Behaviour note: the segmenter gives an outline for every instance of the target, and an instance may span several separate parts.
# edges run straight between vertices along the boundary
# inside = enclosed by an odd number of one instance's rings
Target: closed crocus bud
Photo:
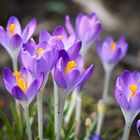
[[[109,69],[111,66],[111,68],[115,66],[125,55],[127,51],[128,47],[128,46],[127,42],[126,42],[124,37],[121,37],[116,43],[112,37],[107,37],[103,43],[102,44],[99,40],[98,43],[97,49],[98,53],[98,54],[102,62],[105,69]]]
[[[92,45],[94,42],[98,37],[101,32],[102,28],[101,30],[101,24],[98,18],[97,19],[97,15],[94,13],[88,15],[80,13],[76,18],[75,25],[75,30],[71,23],[70,18],[69,16],[66,16],[65,21],[65,25],[69,34],[73,35],[74,34],[76,35],[78,39],[82,41],[82,47],[81,52],[82,56],[85,56],[87,51]]]
[[[97,109],[98,113],[103,113],[101,114],[105,113],[106,108],[105,110],[105,104],[103,100],[99,100],[98,104],[97,105]]]
[[[92,126],[92,122],[90,118],[87,118],[85,121],[85,126],[90,129]]]
[[[137,122],[136,126],[138,135],[140,136],[140,118]]]

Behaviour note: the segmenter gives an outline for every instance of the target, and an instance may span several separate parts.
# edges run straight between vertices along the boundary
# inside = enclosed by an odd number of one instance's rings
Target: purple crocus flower
[[[136,126],[138,135],[140,136],[140,118],[137,122]]]
[[[132,123],[135,118],[140,111],[140,78],[140,73],[136,71],[134,72],[125,71],[121,76],[117,78],[115,90],[115,98],[117,102],[121,108],[122,111],[125,119],[125,125],[124,132],[122,138],[122,140],[127,139],[129,139],[129,135]]]
[[[41,71],[45,75],[49,74],[49,73],[52,69],[56,63],[58,59],[59,53],[58,48],[54,46],[45,41],[39,42],[39,44],[36,44],[33,39],[31,41],[26,44],[24,44],[20,54],[20,61],[22,65],[30,70],[38,77],[38,75],[40,75]]]
[[[84,14],[80,13],[76,18],[75,26],[75,30],[71,23],[70,18],[69,16],[66,16],[65,21],[65,25],[69,34],[73,35],[74,33],[78,38],[78,39],[82,41],[82,46],[81,53],[84,57],[86,53],[89,48],[90,48],[93,43],[97,38],[101,32],[101,24],[95,13],[93,13],[89,15]]]
[[[131,112],[136,112],[140,110],[140,101],[139,103],[140,97],[140,73],[135,71],[136,72],[133,72],[125,71],[121,76],[117,78],[115,90],[115,98],[118,103],[120,106],[122,108]]]
[[[105,69],[108,69],[110,67],[114,67],[125,55],[127,51],[128,47],[128,45],[125,40],[124,37],[122,37],[116,42],[114,41],[112,37],[107,37],[103,43],[102,44],[99,42],[98,41],[98,46],[97,48],[98,54],[102,62]]]
[[[62,54],[56,65],[55,69],[54,70],[54,78],[58,86],[63,89],[68,93],[70,93],[74,88],[84,84],[89,77],[90,77],[93,72],[93,67],[92,65],[84,71],[83,70],[83,63],[80,55],[76,56],[74,59],[70,59],[70,58],[67,53],[66,51],[62,50],[60,54]]]
[[[49,44],[50,44],[51,48],[55,47],[56,48],[60,51],[60,50],[64,50],[67,51],[68,55],[69,53],[70,58],[72,58],[76,56],[79,52],[81,48],[82,43],[80,43],[82,42],[75,39],[77,38],[73,35],[71,36],[70,37],[67,33],[64,28],[65,27],[59,26],[58,27],[57,26],[53,32],[52,37],[46,30],[42,30],[40,33],[39,38],[39,42],[45,41],[46,42]]]
[[[89,140],[103,140],[103,138],[97,134],[93,136],[91,136],[90,135]]]
[[[26,26],[23,30],[22,32],[21,30],[21,26],[18,20],[15,16],[11,16],[9,19],[7,24],[6,31],[4,29],[1,25],[0,28],[0,44],[7,50],[11,57],[16,57],[16,59],[18,55],[23,43],[26,43],[31,37],[35,31],[36,27],[36,19],[32,19]]]
[[[34,77],[33,73],[32,73],[28,70],[25,68],[21,68],[21,70],[19,71],[12,72],[10,69],[6,68],[5,68],[3,73],[3,77],[4,85],[5,87],[14,98],[19,101],[19,102],[23,107],[24,108],[28,107],[28,106],[33,99],[35,97],[39,90],[42,84],[44,77],[43,79],[43,74],[39,74],[41,75],[37,78]]]

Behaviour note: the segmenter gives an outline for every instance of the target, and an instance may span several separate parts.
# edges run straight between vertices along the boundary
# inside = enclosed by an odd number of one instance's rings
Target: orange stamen
[[[66,67],[65,66],[64,74],[65,74],[71,70],[76,67],[76,65],[75,61],[69,61]]]
[[[23,76],[23,80],[21,77],[21,72],[16,71],[12,74],[16,77],[16,82],[18,86],[22,89],[25,94],[28,88],[28,82],[27,78],[25,74]]]
[[[129,85],[129,88],[131,92],[129,96],[129,98],[132,98],[135,94],[137,89],[137,85]]]
[[[111,45],[111,51],[114,51],[116,47],[116,42],[112,42]]]
[[[14,34],[16,26],[14,24],[10,24],[9,28],[8,26],[7,29],[8,30],[10,31],[10,35],[12,36]]]

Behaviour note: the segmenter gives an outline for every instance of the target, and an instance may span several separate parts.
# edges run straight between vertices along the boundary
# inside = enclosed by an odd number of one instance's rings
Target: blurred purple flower
[[[6,32],[2,26],[0,26],[0,44],[7,50],[11,57],[17,57],[22,46],[22,44],[27,42],[31,37],[35,31],[36,27],[36,19],[32,19],[26,26],[22,32],[21,30],[21,26],[18,20],[15,16],[11,16],[8,21],[6,29]]]
[[[127,51],[128,47],[128,45],[125,40],[124,37],[122,37],[116,42],[114,41],[112,37],[107,37],[103,43],[101,44],[99,40],[97,49],[98,53],[98,54],[103,64],[105,69],[106,69],[111,66],[114,67],[125,55]]]
[[[93,136],[91,136],[90,135],[89,140],[103,140],[103,138],[97,134]]]
[[[41,75],[37,78],[35,78],[31,72],[25,68],[23,68],[19,71],[15,71],[13,74],[12,71],[10,69],[6,68],[5,67],[3,74],[3,79],[4,85],[5,87],[14,98],[19,101],[19,102],[23,107],[23,108],[27,107],[36,95],[40,88],[42,84],[44,78],[43,74],[39,74]]]
[[[80,55],[77,55],[75,58],[71,59],[70,58],[67,53],[67,52],[63,50],[60,52],[60,56],[61,56],[57,63],[55,68],[54,71],[54,78],[56,82],[59,87],[64,89],[67,93],[70,93],[74,88],[84,84],[89,78],[92,75],[93,71],[93,66],[91,66],[84,71],[83,70],[83,63]]]
[[[136,72],[133,72],[125,71],[122,75],[117,78],[115,90],[115,98],[118,103],[122,109],[126,110],[127,111],[131,112],[135,114],[137,112],[139,112],[140,108],[140,73],[135,71]]]
[[[136,126],[138,135],[140,136],[140,118],[137,122]]]
[[[101,30],[101,24],[95,13],[93,13],[89,15],[84,14],[80,13],[76,18],[75,26],[75,30],[71,23],[70,18],[69,16],[66,16],[65,21],[65,25],[70,35],[75,35],[79,38],[78,39],[82,41],[82,45],[81,54],[84,55],[94,42],[97,38],[101,32],[102,28]]]

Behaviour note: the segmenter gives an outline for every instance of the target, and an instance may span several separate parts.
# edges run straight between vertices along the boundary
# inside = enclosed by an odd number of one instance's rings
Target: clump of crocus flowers
[[[45,30],[44,29],[40,31],[37,44],[32,37],[32,36],[36,28],[36,19],[31,20],[22,32],[18,19],[14,16],[10,17],[7,24],[6,32],[2,26],[0,28],[0,44],[5,48],[12,58],[13,66],[13,71],[6,67],[3,72],[3,82],[5,87],[8,91],[15,99],[16,103],[22,106],[25,113],[25,117],[27,128],[28,140],[33,140],[29,112],[29,106],[33,99],[37,96],[38,124],[38,136],[40,140],[44,139],[43,132],[43,93],[50,74],[52,76],[54,88],[54,122],[55,140],[61,140],[61,133],[63,118],[64,107],[68,96],[72,93],[72,96],[67,117],[67,125],[75,105],[76,105],[75,133],[74,140],[78,139],[80,120],[81,103],[82,103],[81,95],[83,87],[86,82],[92,75],[95,67],[92,65],[85,69],[85,59],[89,49],[97,41],[97,50],[105,71],[105,82],[103,96],[98,103],[98,112],[97,129],[94,136],[90,136],[89,130],[85,139],[89,138],[89,140],[102,140],[101,134],[101,130],[105,114],[105,109],[108,97],[110,77],[113,69],[125,55],[128,49],[128,45],[122,36],[117,42],[111,37],[107,37],[103,43],[100,41],[99,36],[102,30],[100,21],[95,13],[88,15],[82,13],[77,16],[75,24],[75,28],[73,27],[69,16],[66,16],[65,21],[65,27],[59,26],[55,28],[52,34]],[[139,99],[140,99],[139,91],[140,75],[138,72],[133,72],[125,71],[117,80],[115,91],[115,97],[122,110],[125,117],[126,125],[122,140],[127,140],[129,135],[130,128],[135,116],[139,113],[140,105]],[[139,130],[140,124],[138,120],[137,129]],[[22,110],[18,108],[19,114],[19,118]],[[20,71],[18,67],[18,61],[20,64]]]

